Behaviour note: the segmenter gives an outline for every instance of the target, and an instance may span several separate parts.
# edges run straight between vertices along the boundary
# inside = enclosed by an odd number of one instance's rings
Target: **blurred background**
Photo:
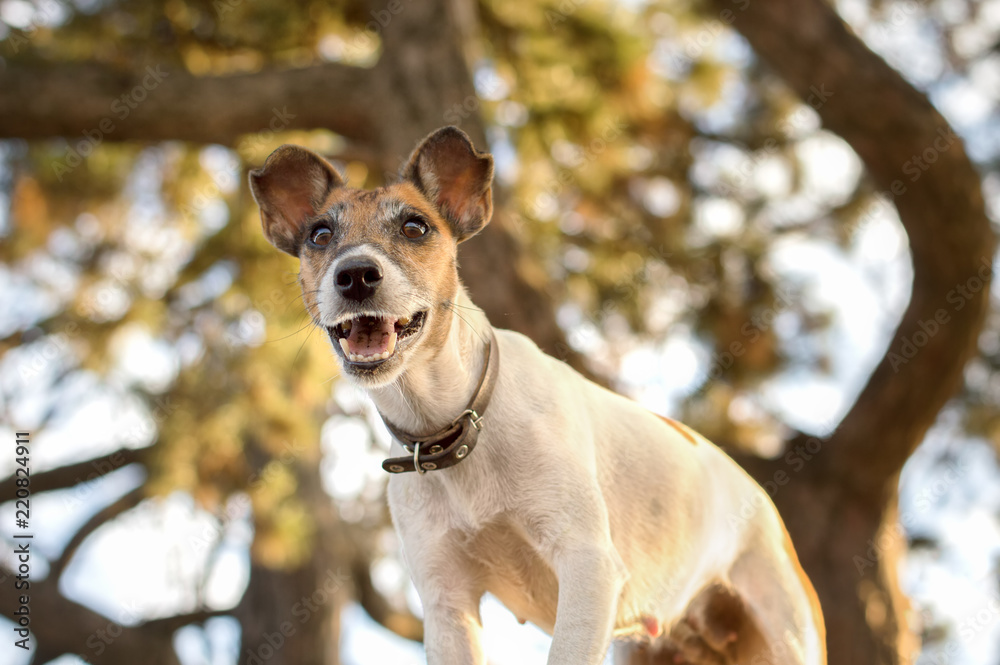
[[[1000,472],[1000,320],[991,283],[1000,198],[1000,0],[734,0],[373,0],[369,2],[248,0],[0,0],[0,450],[0,663],[206,665],[422,663],[420,608],[399,555],[384,501],[386,434],[365,398],[340,379],[325,334],[315,334],[299,298],[296,261],[266,245],[245,175],[281,143],[295,142],[326,154],[357,187],[384,184],[424,133],[456,123],[495,155],[497,212],[487,231],[461,248],[462,277],[495,325],[525,331],[547,351],[662,414],[681,419],[722,445],[764,485],[781,511],[826,612],[831,663],[997,664],[1000,659]],[[13,647],[14,431],[30,431],[33,502],[32,652]],[[549,638],[487,598],[482,608],[490,664],[543,663]],[[657,655],[624,650],[619,663],[655,663]]]

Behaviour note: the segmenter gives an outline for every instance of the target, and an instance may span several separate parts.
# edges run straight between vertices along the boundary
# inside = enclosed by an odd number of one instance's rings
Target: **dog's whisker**
[[[292,300],[290,304],[294,303],[300,299],[304,301],[305,297],[308,296],[317,294],[321,292],[321,289],[316,289],[314,290],[304,291]]]
[[[453,303],[444,307],[450,311],[470,328],[479,338],[485,345],[486,339],[480,331],[459,312],[455,309],[453,309]]]
[[[474,306],[461,305],[453,301],[452,300],[449,304],[454,307],[471,311],[479,312],[483,311],[479,308]]]
[[[313,324],[311,329],[301,344],[293,360],[293,366],[298,358],[302,350],[314,331],[320,327],[314,324]]]
[[[333,381],[339,377],[341,376],[341,375],[340,371],[329,378],[323,381],[320,385],[325,385]]]
[[[404,393],[402,389],[398,384],[401,377],[394,380],[390,385],[400,394],[400,398],[403,403],[409,410],[415,419],[420,419],[416,412],[412,405],[407,401]]]
[[[297,335],[312,325],[312,321],[302,326],[293,332],[278,338],[271,339],[267,339],[263,342],[266,344],[282,341]]]

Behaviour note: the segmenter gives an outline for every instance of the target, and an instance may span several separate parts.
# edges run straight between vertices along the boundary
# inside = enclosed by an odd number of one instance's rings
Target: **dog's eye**
[[[332,231],[328,228],[324,226],[320,226],[313,230],[310,237],[310,241],[313,245],[323,247],[329,244],[333,236]]]
[[[428,230],[427,224],[420,220],[415,218],[411,218],[404,223],[402,227],[402,232],[407,238],[414,239],[418,238],[424,235]]]

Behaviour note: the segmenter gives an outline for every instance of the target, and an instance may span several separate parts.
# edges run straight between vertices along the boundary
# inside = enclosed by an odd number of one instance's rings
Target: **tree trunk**
[[[479,108],[465,51],[467,40],[474,28],[472,3],[443,1],[412,4],[394,17],[384,29],[383,40],[385,50],[378,64],[381,75],[377,80],[383,91],[380,96],[388,102],[371,120],[378,125],[379,151],[396,165],[403,164],[419,138],[444,125],[453,124],[460,126],[480,149],[488,149],[482,118],[468,108]],[[553,299],[548,290],[549,284],[530,277],[524,266],[530,259],[513,233],[514,228],[504,192],[495,187],[494,218],[481,233],[461,246],[459,254],[461,276],[475,303],[485,311],[493,325],[522,332],[530,337],[544,350],[563,359],[583,373],[592,376],[583,359],[566,344],[565,336],[555,320]]]
[[[965,363],[973,355],[988,303],[995,239],[985,214],[979,176],[958,139],[929,101],[860,41],[823,0],[759,0],[745,5],[713,0],[721,18],[741,32],[757,52],[801,98],[817,110],[826,128],[842,136],[862,158],[875,182],[895,205],[910,242],[914,274],[911,300],[883,358],[847,416],[826,441],[798,436],[786,446],[795,462],[784,456],[773,461],[747,460],[745,465],[760,482],[777,480],[783,472],[791,479],[773,497],[794,541],[802,563],[817,589],[827,621],[829,663],[839,665],[894,665],[912,661],[919,646],[905,619],[906,602],[898,587],[897,564],[906,544],[896,507],[898,473],[943,406],[959,387]]]
[[[336,558],[322,556],[319,547],[317,554],[300,568],[284,572],[253,564],[251,571],[251,583],[236,612],[242,628],[240,656],[238,662],[242,665],[335,665],[339,664],[340,609],[348,594],[345,586],[350,580],[345,570],[335,565]]]
[[[896,505],[899,472],[944,405],[959,387],[965,363],[976,351],[978,334],[986,313],[996,241],[985,213],[979,178],[959,139],[929,101],[861,42],[823,0],[760,0],[746,5],[714,0],[720,18],[742,32],[754,49],[821,118],[825,127],[843,137],[861,157],[879,188],[896,207],[910,242],[914,274],[911,300],[883,358],[847,416],[827,440],[798,436],[786,445],[790,455],[773,460],[740,460],[761,483],[789,477],[772,497],[788,527],[803,566],[819,594],[827,624],[829,663],[837,665],[895,665],[914,660],[920,645],[905,621],[906,600],[898,588],[897,567],[906,544]],[[635,650],[630,663],[672,663],[672,659]]]
[[[130,140],[177,140],[230,145],[247,158],[241,136],[275,131],[325,128],[345,136],[392,175],[424,135],[446,124],[459,124],[481,149],[489,149],[480,116],[467,110],[479,104],[463,48],[471,28],[471,3],[440,1],[415,3],[392,17],[382,32],[383,53],[373,69],[325,64],[299,69],[266,69],[250,74],[210,77],[196,77],[174,65],[150,65],[151,70],[122,71],[98,64],[37,65],[13,60],[0,69],[0,85],[7,93],[0,97],[0,138],[38,139],[62,136],[70,140],[66,155],[53,165],[57,177],[81,163],[98,142]],[[540,274],[524,269],[531,261],[514,234],[502,192],[497,191],[494,219],[480,235],[461,246],[461,274],[476,303],[484,309],[494,325],[517,330],[584,373],[591,375],[582,357],[569,348],[555,318],[550,286]],[[132,105],[121,102],[138,89],[143,100]],[[371,9],[381,11],[385,4],[374,2]]]

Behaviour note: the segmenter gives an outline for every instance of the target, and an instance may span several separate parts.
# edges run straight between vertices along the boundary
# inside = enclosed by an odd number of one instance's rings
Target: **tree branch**
[[[482,122],[477,113],[468,113],[469,102],[477,99],[461,44],[459,21],[443,2],[413,4],[395,16],[384,32],[384,53],[372,70],[335,64],[294,69],[268,68],[252,74],[198,77],[171,65],[127,72],[98,64],[24,63],[11,60],[0,74],[0,85],[6,93],[0,98],[0,138],[44,139],[59,135],[71,139],[70,152],[52,164],[56,172],[74,167],[93,141],[153,141],[174,140],[235,145],[239,137],[261,131],[324,128],[335,132],[366,148],[367,161],[377,160],[389,172],[404,160],[417,141],[426,133],[446,124],[461,124],[479,146],[487,146]],[[494,324],[526,333],[543,348],[595,379],[581,356],[568,346],[553,313],[552,297],[525,278],[522,258],[524,253],[502,213],[502,192],[498,192],[495,220],[481,235],[462,246],[463,278]],[[497,283],[511,284],[509,289],[496,289]],[[93,139],[79,146],[85,134]]]
[[[110,520],[138,505],[145,497],[144,486],[139,486],[124,495],[95,514],[74,534],[57,559],[51,563],[50,576],[54,579],[58,579],[84,540],[95,531]]]
[[[103,476],[108,473],[133,463],[141,463],[145,461],[149,448],[141,449],[122,449],[106,455],[31,475],[31,492],[34,494],[42,492],[68,488]],[[16,476],[11,476],[0,482],[0,503],[14,500],[16,496]]]
[[[832,436],[824,469],[865,496],[894,492],[896,476],[941,409],[959,387],[965,363],[976,350],[978,333],[988,307],[990,275],[996,241],[985,213],[979,175],[952,129],[926,98],[866,46],[845,25],[831,5],[821,0],[761,0],[742,7],[724,0],[715,0],[715,7],[734,16],[733,25],[800,97],[816,109],[825,126],[845,139],[862,158],[877,185],[895,205],[910,242],[914,274],[911,300],[887,351],[849,413]],[[967,285],[967,297],[956,289]]]
[[[746,4],[712,0],[722,20],[742,32],[754,49],[820,117],[825,127],[843,137],[864,161],[878,189],[885,193],[885,206],[895,205],[909,239],[914,275],[911,299],[888,348],[854,405],[826,442],[800,435],[789,441],[788,456],[754,468],[754,476],[763,483],[773,479],[771,493],[823,604],[830,664],[910,662],[919,648],[906,623],[906,601],[899,587],[896,566],[905,541],[898,531],[897,495],[898,472],[961,382],[965,362],[976,352],[978,335],[987,309],[995,239],[984,210],[979,177],[959,141],[931,103],[853,34],[825,0],[760,0]]]
[[[172,64],[155,64],[132,72],[94,63],[26,63],[13,60],[0,71],[0,86],[6,93],[0,97],[0,138],[42,139],[58,136],[70,138],[74,147],[85,132],[95,140],[186,141],[234,145],[238,137],[260,131],[326,128],[362,141],[372,139],[376,130],[371,117],[373,108],[383,108],[371,80],[379,74],[368,69],[332,64],[296,69],[272,68],[249,74],[205,77],[195,76]]]
[[[379,144],[387,159],[401,164],[421,136],[445,124],[456,124],[469,134],[477,146],[488,149],[484,124],[478,112],[479,103],[466,54],[467,39],[474,31],[474,22],[463,3],[439,2],[411,3],[386,25],[383,35],[384,50],[378,65],[381,76],[374,82],[384,88],[383,98],[392,100],[393,112],[390,117],[378,116]],[[506,192],[494,186],[495,203],[493,221],[479,234],[459,247],[460,276],[470,291],[473,301],[486,312],[492,324],[526,334],[545,351],[561,359],[589,377],[601,381],[588,368],[584,359],[566,343],[565,335],[556,320],[553,294],[547,291],[552,284],[542,270],[532,271],[526,267],[532,262],[530,254],[515,234],[517,222],[505,204]],[[381,9],[378,1],[372,3],[374,9]]]
[[[90,663],[112,665],[123,663],[145,663],[149,665],[179,665],[173,646],[173,634],[179,627],[202,622],[211,617],[229,614],[224,611],[200,610],[187,614],[153,620],[134,626],[125,625],[138,619],[125,607],[120,616],[106,617],[62,596],[58,590],[58,579],[51,576],[42,581],[30,580],[30,609],[32,641],[37,647],[33,662],[47,662],[64,654],[77,654]],[[0,593],[0,612],[9,619],[19,607],[19,593]]]
[[[408,612],[401,612],[392,607],[375,588],[371,580],[370,569],[370,562],[364,558],[356,558],[351,567],[352,579],[356,598],[361,606],[372,619],[395,634],[405,639],[419,642],[423,641],[423,626],[422,621]]]

